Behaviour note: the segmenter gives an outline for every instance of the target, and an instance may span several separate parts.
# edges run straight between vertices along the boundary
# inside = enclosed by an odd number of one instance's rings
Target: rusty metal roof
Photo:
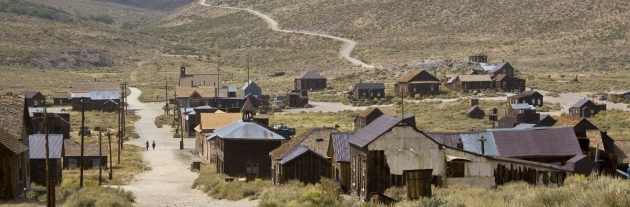
[[[0,145],[6,148],[13,153],[16,154],[22,153],[28,149],[28,147],[26,146],[16,138],[4,130],[0,128]]]
[[[285,138],[281,135],[273,131],[254,122],[244,122],[243,120],[239,120],[221,128],[215,130],[213,134],[207,136],[207,139],[219,138],[226,139],[245,139],[268,140],[284,140]]]
[[[337,162],[350,162],[350,149],[348,141],[350,136],[353,134],[349,133],[343,132],[340,132],[336,133],[331,133],[331,139],[332,145],[334,152],[334,156]]]
[[[404,119],[399,117],[394,117],[387,115],[382,115],[376,119],[372,122],[360,130],[349,138],[349,143],[357,146],[361,148],[366,146],[387,131],[403,121]],[[405,115],[404,118],[408,118],[413,116]]]
[[[217,129],[225,126],[231,123],[239,120],[243,117],[241,113],[226,113],[222,112],[216,113],[217,112],[213,113],[201,113],[201,118],[200,116],[201,123],[200,125],[202,130],[213,129]]]
[[[46,141],[45,138],[45,134],[35,134],[29,136],[29,153],[30,159],[45,159],[45,145]],[[48,138],[49,140],[49,159],[57,159],[61,158],[63,146],[63,134],[49,134]]]
[[[312,150],[308,148],[303,146],[299,146],[281,159],[279,162],[279,164],[283,165],[297,158],[302,155],[307,153],[310,152],[321,158],[321,159],[328,160],[328,159],[320,154],[315,152]]]

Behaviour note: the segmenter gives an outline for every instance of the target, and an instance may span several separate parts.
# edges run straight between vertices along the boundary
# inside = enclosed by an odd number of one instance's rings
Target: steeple
[[[180,67],[180,77],[185,77],[186,75],[186,69],[184,64],[183,61]]]
[[[250,99],[252,95],[248,95],[244,104],[241,110],[242,116],[243,121],[251,122],[253,117],[255,116],[255,109]]]

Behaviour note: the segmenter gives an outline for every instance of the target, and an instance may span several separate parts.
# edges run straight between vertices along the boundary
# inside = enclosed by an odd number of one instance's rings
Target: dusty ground
[[[122,187],[126,190],[132,191],[136,197],[136,206],[145,206],[149,207],[162,206],[223,206],[228,207],[253,206],[257,206],[258,202],[246,200],[237,201],[217,200],[205,195],[201,190],[191,189],[192,182],[199,176],[196,172],[191,172],[189,168],[191,161],[188,151],[194,144],[194,139],[184,139],[184,144],[185,150],[180,150],[179,145],[180,139],[172,138],[172,134],[169,127],[157,128],[154,124],[155,117],[163,113],[162,103],[142,103],[137,100],[141,92],[136,88],[131,88],[131,93],[128,99],[129,106],[129,110],[133,110],[142,118],[135,123],[136,131],[140,136],[140,138],[126,143],[144,147],[146,140],[150,142],[155,141],[156,145],[155,150],[151,149],[143,153],[143,162],[153,170],[135,176],[133,181],[128,185]]]

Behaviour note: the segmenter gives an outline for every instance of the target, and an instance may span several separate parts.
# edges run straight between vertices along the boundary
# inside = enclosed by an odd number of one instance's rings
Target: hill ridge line
[[[296,33],[308,35],[318,36],[332,39],[343,42],[344,44],[339,51],[339,55],[353,64],[358,65],[364,68],[374,68],[375,66],[366,63],[358,59],[354,58],[350,55],[357,43],[353,40],[335,36],[313,32],[296,30],[290,30],[280,29],[277,21],[266,15],[257,11],[247,8],[243,8],[223,6],[213,6],[206,3],[206,0],[200,0],[200,5],[204,6],[221,8],[228,9],[241,10],[246,11],[259,17],[265,20],[265,21],[270,27],[273,31],[289,33]]]

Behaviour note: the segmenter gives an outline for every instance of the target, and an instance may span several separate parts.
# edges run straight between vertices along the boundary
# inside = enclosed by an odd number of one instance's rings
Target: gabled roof
[[[367,145],[392,128],[400,123],[404,121],[404,119],[399,117],[394,117],[387,115],[382,115],[372,122],[360,130],[349,138],[349,143],[361,148],[365,147]],[[404,118],[412,117],[407,115]]]
[[[241,89],[244,90],[248,89],[246,88],[250,86],[253,87],[258,87],[256,83],[252,80],[247,81],[244,85],[243,85]]]
[[[70,139],[66,139],[63,141],[65,152],[64,158],[65,157],[76,157],[81,155],[81,148],[80,144],[79,144],[74,141]],[[94,157],[98,157],[99,155],[99,145],[97,144],[90,144],[84,143],[84,156]],[[101,147],[101,156],[103,157],[107,157],[108,153],[107,144],[102,144]]]
[[[513,128],[516,129],[527,129],[532,128],[536,126],[536,124],[525,123],[521,123],[517,125]]]
[[[24,95],[0,95],[0,129],[4,129],[5,131],[16,139],[22,139],[23,124],[26,122],[30,123],[29,121],[23,120],[28,116],[27,109]]]
[[[385,87],[383,83],[360,83],[356,84],[356,87],[361,90],[368,89],[385,89]]]
[[[349,144],[348,142],[349,138],[352,134],[344,132],[333,132],[332,134],[331,132],[331,137],[332,147],[334,151],[334,156],[337,162],[350,162],[350,149]]]
[[[509,78],[506,74],[497,74],[494,78],[495,82],[496,81],[502,82],[504,79]]]
[[[511,67],[512,67],[510,63],[508,62],[502,62],[498,64],[497,64],[495,68],[489,71],[492,73],[493,73],[500,70],[504,68]]]
[[[40,92],[34,91],[30,91],[22,93],[24,94],[25,98],[30,99],[37,95],[37,94],[42,95]]]
[[[175,87],[176,93],[178,98],[185,98],[190,97],[194,95],[197,95],[203,98],[211,98],[215,97],[215,87],[209,86],[195,87],[181,86],[177,86]],[[219,89],[219,97],[226,97],[227,95],[227,89]]]
[[[18,154],[23,152],[27,150],[29,148],[26,146],[16,138],[8,133],[4,129],[0,129],[0,149],[5,148],[12,152],[14,154]]]
[[[473,106],[465,113],[469,114],[473,112],[478,113],[485,113],[479,106],[475,105],[476,106]]]
[[[431,83],[438,82],[439,84],[439,79],[436,78],[431,74],[425,70],[413,70],[411,71],[400,78],[399,81],[404,83],[406,82],[410,82],[414,78],[419,75],[423,73],[424,73],[430,76],[431,78],[435,80],[414,81],[419,83],[422,82]]]
[[[516,95],[510,96],[510,98],[523,98],[533,96],[537,94],[537,95],[542,97],[543,95],[536,91],[530,90],[529,91],[525,91],[521,93]]]
[[[73,82],[72,85],[72,93],[88,93],[94,91],[116,91],[120,92],[121,90],[120,83],[118,82]]]
[[[306,153],[310,152],[323,159],[327,159],[327,158],[318,153],[317,153],[312,150],[308,148],[303,146],[299,146],[284,157],[279,161],[279,164],[283,165]]]
[[[45,134],[35,134],[29,136],[29,151],[30,159],[46,159],[45,146],[46,142],[45,138]],[[62,154],[63,144],[63,134],[49,134],[48,138],[49,146],[49,159],[60,159]]]
[[[396,116],[397,112],[396,113],[396,108],[392,106],[383,106],[379,107],[369,107],[364,110],[360,112],[359,111],[358,117],[360,117],[365,118],[371,114],[375,111],[378,110],[384,114],[392,116]]]
[[[285,138],[281,135],[269,129],[254,122],[244,122],[243,120],[239,120],[232,123],[221,128],[215,130],[213,134],[207,136],[207,139],[219,138],[223,139],[227,139],[262,140],[284,140]]]
[[[587,104],[589,102],[594,105],[594,104],[591,100],[587,99],[582,99],[580,100],[574,104],[571,108],[580,108]]]
[[[617,157],[617,162],[621,164],[626,164],[630,163],[630,140],[616,140],[614,143],[614,153]]]
[[[317,73],[313,71],[307,71],[295,79],[326,79],[326,78]]]
[[[458,75],[460,81],[463,82],[490,82],[492,81],[490,76],[488,75]]]
[[[55,98],[63,98],[67,99],[70,98],[70,94],[66,92],[56,92],[54,93],[53,93],[52,97]]]
[[[563,116],[553,125],[556,126],[570,126],[574,127],[579,125],[583,125],[592,126],[587,128],[598,128],[585,118],[579,118],[568,116]]]
[[[246,98],[246,100],[242,108],[241,107],[241,112],[255,112],[255,109],[250,99],[251,98]]]
[[[186,74],[186,76],[184,77],[180,77],[179,82],[179,86],[185,86],[192,87],[207,86],[218,87],[217,84],[220,84],[219,78],[220,80],[219,74]]]
[[[331,128],[319,127],[317,128],[309,128],[304,132],[295,137],[290,141],[285,143],[279,147],[271,151],[270,154],[273,159],[279,159],[284,157],[299,146],[302,146],[307,148],[323,157],[326,157],[329,145],[330,134],[336,132],[340,132],[335,128]]]
[[[210,129],[217,129],[225,126],[242,118],[242,114],[238,113],[200,113],[201,117],[200,118],[201,122],[200,124],[203,130]]]

